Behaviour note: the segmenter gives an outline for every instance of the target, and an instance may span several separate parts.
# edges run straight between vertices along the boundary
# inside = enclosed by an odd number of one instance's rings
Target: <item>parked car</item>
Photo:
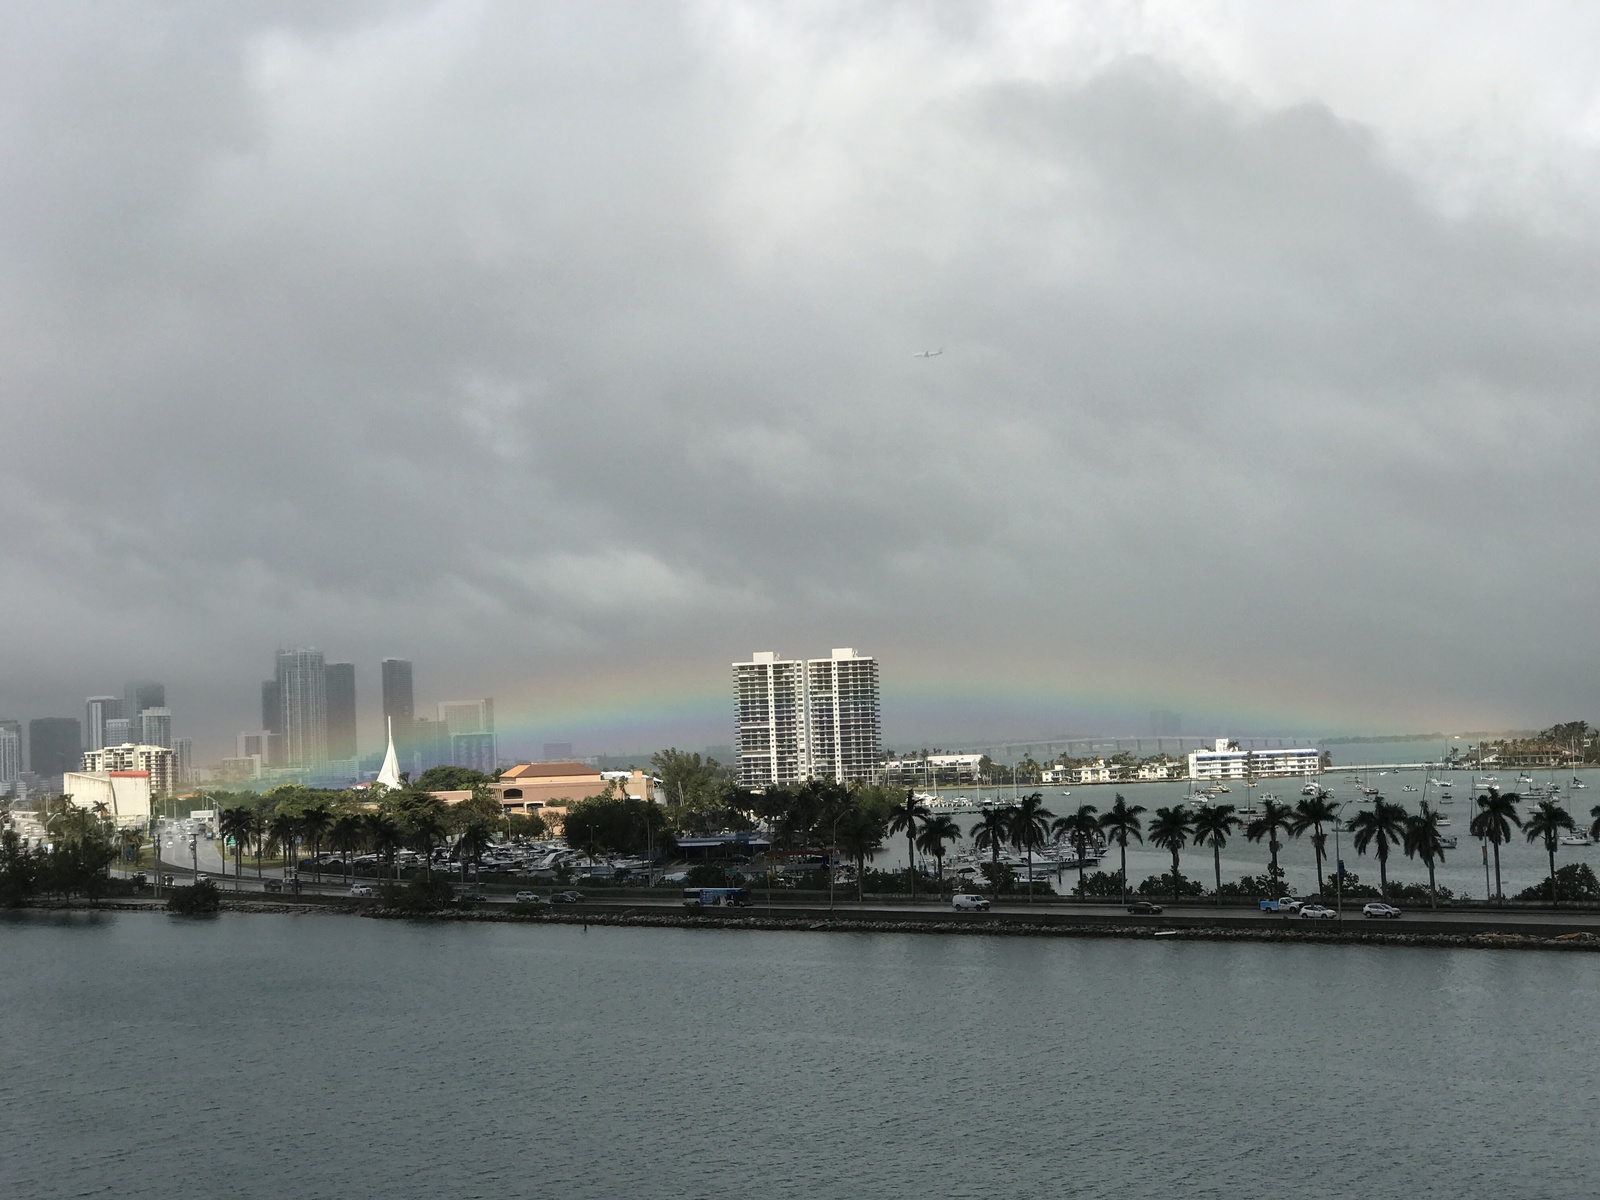
[[[548,903],[544,897],[536,893],[529,891],[523,891],[517,893],[515,897],[515,902],[519,904],[535,905]]]
[[[585,898],[582,893],[574,890],[569,890],[553,894],[550,899],[551,903],[566,904],[575,904],[584,902]]]
[[[962,911],[986,911],[990,909],[991,903],[989,899],[980,895],[967,893],[963,893],[952,896],[952,905],[955,910]]]
[[[1369,918],[1390,919],[1397,919],[1402,915],[1401,910],[1386,903],[1378,902],[1372,902],[1365,905],[1363,909],[1364,916]]]
[[[206,873],[197,873],[195,877],[195,882],[197,883],[210,882],[210,876]]]
[[[1148,901],[1140,901],[1128,906],[1128,913],[1135,915],[1160,915],[1163,911],[1163,907]]]
[[[369,885],[361,884],[355,884],[350,889],[350,896],[358,898],[372,898],[375,894],[373,887]]]
[[[1332,920],[1338,918],[1338,913],[1333,909],[1325,906],[1313,904],[1306,904],[1301,906],[1299,916],[1303,919],[1325,919]]]
[[[490,901],[487,895],[475,890],[469,889],[461,891],[457,894],[456,899],[458,903],[486,903]]]

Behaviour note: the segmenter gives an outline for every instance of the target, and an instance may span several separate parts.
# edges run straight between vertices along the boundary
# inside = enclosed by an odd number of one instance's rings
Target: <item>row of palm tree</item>
[[[1504,897],[1501,877],[1500,846],[1511,841],[1513,827],[1522,830],[1528,843],[1541,842],[1547,854],[1549,869],[1548,881],[1550,900],[1553,906],[1560,903],[1556,883],[1555,855],[1562,835],[1577,833],[1576,820],[1564,807],[1552,799],[1537,801],[1525,824],[1519,811],[1520,797],[1517,793],[1501,793],[1491,788],[1477,800],[1478,810],[1469,827],[1469,832],[1493,848],[1496,901],[1503,905]],[[1591,839],[1600,841],[1600,805],[1590,808],[1591,823],[1586,832]]]

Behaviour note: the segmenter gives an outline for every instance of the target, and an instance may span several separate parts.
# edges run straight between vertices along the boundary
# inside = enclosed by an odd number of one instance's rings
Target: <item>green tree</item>
[[[1216,902],[1219,908],[1222,902],[1222,887],[1220,871],[1220,851],[1227,843],[1232,833],[1239,828],[1240,824],[1234,804],[1209,804],[1197,810],[1193,819],[1193,840],[1198,845],[1209,846],[1213,849],[1216,886]]]
[[[990,852],[992,870],[990,874],[993,893],[997,896],[999,876],[998,867],[1000,849],[1008,843],[1012,809],[1008,806],[986,808],[980,813],[979,820],[970,833],[974,848],[978,852],[986,850]]]
[[[1270,798],[1261,802],[1261,815],[1246,826],[1245,833],[1247,841],[1258,842],[1265,838],[1269,847],[1269,876],[1276,887],[1282,888],[1283,873],[1278,865],[1278,854],[1283,845],[1278,836],[1279,832],[1293,833],[1295,819],[1293,811],[1287,806]]]
[[[430,792],[447,791],[463,791],[472,789],[478,785],[492,783],[497,777],[466,767],[450,765],[439,765],[429,768],[421,774],[412,786],[417,790]]]
[[[858,901],[863,898],[863,884],[867,860],[882,852],[885,834],[884,819],[875,811],[874,806],[858,797],[852,797],[852,802],[838,818],[835,833],[840,852],[848,856],[856,865]]]
[[[1515,793],[1500,793],[1491,788],[1477,799],[1478,810],[1469,825],[1469,834],[1488,842],[1493,848],[1496,898],[1503,905],[1504,901],[1500,862],[1500,846],[1510,841],[1512,826],[1519,828],[1523,825],[1517,808],[1521,798]]]
[[[1026,855],[1028,874],[1028,902],[1033,903],[1033,883],[1032,866],[1035,851],[1047,844],[1050,824],[1054,814],[1044,806],[1042,793],[1034,792],[1024,797],[1011,807],[1008,832],[1011,844]]]
[[[362,816],[356,813],[342,813],[335,818],[328,834],[330,847],[343,857],[345,879],[347,883],[353,880],[352,858],[362,847],[366,841],[367,826]]]
[[[727,771],[716,760],[693,753],[670,748],[652,755],[651,764],[655,776],[661,780],[669,813],[675,828],[695,834],[707,834],[725,826],[732,782]]]
[[[936,860],[939,889],[943,884],[943,861],[946,845],[958,841],[962,835],[959,826],[948,814],[936,814],[925,819],[917,838],[918,848]]]
[[[278,850],[284,862],[284,870],[286,875],[293,866],[297,835],[297,820],[287,812],[279,811],[272,816],[266,826],[266,834],[269,844]]]
[[[1430,901],[1431,907],[1437,909],[1437,891],[1435,873],[1436,864],[1444,862],[1445,848],[1439,826],[1441,815],[1430,806],[1427,801],[1422,801],[1418,813],[1405,819],[1403,830],[1403,848],[1407,858],[1420,858],[1428,868]]]
[[[1326,857],[1327,826],[1338,820],[1338,806],[1331,801],[1331,793],[1319,787],[1313,796],[1303,798],[1296,804],[1292,820],[1292,832],[1296,837],[1310,832],[1315,857],[1319,895],[1325,893],[1324,864]]]
[[[1193,832],[1194,819],[1184,805],[1180,804],[1174,807],[1163,807],[1155,810],[1149,829],[1150,841],[1157,846],[1167,850],[1172,855],[1172,900],[1175,905],[1179,898],[1178,892],[1180,876],[1179,864],[1181,851]]]
[[[218,830],[225,840],[231,840],[235,866],[235,890],[239,890],[242,873],[242,856],[254,825],[255,815],[251,809],[241,806],[223,809],[218,815]]]
[[[314,869],[319,883],[321,879],[320,848],[333,822],[333,814],[325,803],[317,802],[306,806],[300,817],[301,836],[311,841]]]
[[[1402,807],[1374,796],[1372,807],[1361,811],[1349,821],[1347,827],[1353,835],[1353,844],[1357,854],[1365,854],[1370,846],[1380,866],[1380,897],[1388,899],[1386,869],[1391,849],[1403,846],[1406,815]]]
[[[406,842],[424,857],[425,878],[432,883],[432,856],[434,849],[448,834],[450,823],[448,805],[430,792],[414,788],[406,788],[385,798],[385,803],[392,805],[392,814]]]
[[[1091,840],[1099,833],[1098,808],[1091,804],[1081,804],[1075,812],[1056,819],[1050,828],[1054,835],[1068,837],[1075,850],[1079,880],[1078,894],[1084,897],[1086,859]]]
[[[387,861],[389,874],[399,878],[395,865],[397,852],[404,844],[404,834],[395,818],[389,812],[381,810],[364,814],[363,819],[367,840],[376,854]]]
[[[907,789],[902,802],[894,806],[890,812],[887,827],[889,834],[905,833],[908,853],[908,870],[912,899],[916,893],[916,877],[915,840],[919,827],[929,814],[926,804],[918,799],[912,790]]]
[[[1122,794],[1116,794],[1113,806],[1100,817],[1100,827],[1110,840],[1120,848],[1120,901],[1125,904],[1127,893],[1126,853],[1130,837],[1143,844],[1143,826],[1140,814],[1146,811],[1142,805],[1128,805]]]
[[[1559,903],[1556,881],[1555,856],[1561,834],[1575,832],[1575,822],[1567,810],[1552,799],[1539,802],[1529,816],[1524,830],[1527,842],[1541,841],[1547,853],[1550,869],[1550,884],[1549,897],[1553,906]]]

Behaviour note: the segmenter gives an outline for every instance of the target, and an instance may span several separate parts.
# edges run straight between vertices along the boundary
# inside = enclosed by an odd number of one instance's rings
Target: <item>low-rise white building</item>
[[[175,752],[171,748],[147,744],[125,743],[83,753],[83,771],[90,773],[119,772],[147,772],[151,794],[158,796],[175,794],[177,786],[177,769]]]
[[[1315,748],[1243,750],[1238,747],[1238,743],[1225,738],[1215,740],[1213,750],[1191,752],[1188,756],[1188,778],[1198,781],[1236,780],[1273,777],[1312,776],[1321,773],[1321,752]]]
[[[104,813],[117,828],[142,827],[148,824],[152,813],[150,775],[142,770],[67,772],[63,778],[63,792],[75,807]]]

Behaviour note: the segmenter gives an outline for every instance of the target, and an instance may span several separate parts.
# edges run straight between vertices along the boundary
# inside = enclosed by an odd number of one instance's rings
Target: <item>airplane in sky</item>
[[[925,358],[929,358],[942,355],[943,351],[942,347],[936,350],[925,350],[922,352],[914,354],[913,357]]]

